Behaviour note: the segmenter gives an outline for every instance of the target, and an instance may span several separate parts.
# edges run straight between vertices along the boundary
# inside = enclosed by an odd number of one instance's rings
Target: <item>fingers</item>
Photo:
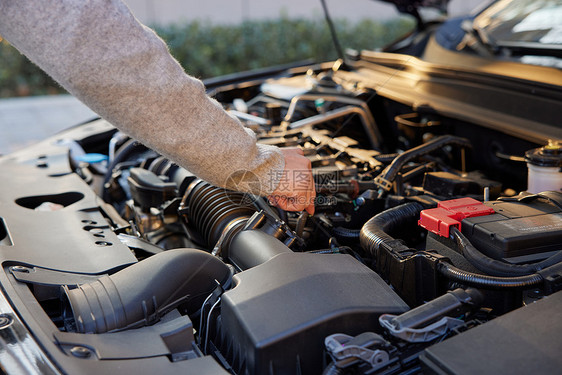
[[[316,194],[314,182],[311,167],[311,163],[309,159],[305,157],[303,151],[298,148],[285,148],[281,150],[285,158],[285,168],[277,188],[269,198],[270,203],[286,211],[301,211],[305,210],[312,215],[314,214],[314,202]]]
[[[301,211],[306,210],[311,215],[313,215],[315,210],[315,199],[316,195],[314,183],[311,172],[305,187],[302,183],[294,188],[294,190],[279,191],[268,197],[271,204],[287,211]]]
[[[315,209],[314,200],[313,203],[312,203],[307,207],[305,209],[311,216],[314,215]]]
[[[306,210],[309,214],[314,215],[314,198],[312,197],[303,199],[298,197],[276,196],[271,196],[267,198],[271,204],[282,209],[286,211],[301,211]]]
[[[302,149],[297,147],[288,147],[284,148],[280,148],[281,152],[285,155],[284,156],[290,155],[295,153],[299,155],[304,156],[304,153]]]

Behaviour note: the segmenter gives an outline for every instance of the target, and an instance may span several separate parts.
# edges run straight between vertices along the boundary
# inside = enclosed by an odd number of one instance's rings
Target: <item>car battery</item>
[[[521,195],[517,197],[482,203],[470,198],[464,198],[440,202],[437,208],[422,211],[419,224],[429,231],[439,236],[449,238],[449,230],[452,226],[460,229],[463,233],[478,250],[491,258],[500,259],[515,263],[527,263],[546,258],[554,252],[562,249],[562,193],[554,192],[546,192],[541,194],[529,195]]]
[[[462,232],[478,250],[492,258],[503,259],[516,263],[523,262],[527,263],[547,257],[549,253],[562,249],[562,193],[550,192],[543,194],[531,195],[517,199],[510,200],[501,200],[485,203],[488,207],[493,208],[496,214],[467,218],[461,221]]]

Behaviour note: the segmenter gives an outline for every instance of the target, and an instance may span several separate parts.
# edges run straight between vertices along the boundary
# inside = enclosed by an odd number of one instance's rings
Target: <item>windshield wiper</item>
[[[465,33],[463,40],[457,45],[456,49],[460,51],[466,48],[470,49],[482,56],[491,57],[495,56],[498,52],[498,47],[496,43],[490,39],[484,30],[474,25],[473,20],[466,20],[461,23],[461,28]]]
[[[506,57],[531,55],[536,56],[549,56],[562,58],[562,44],[548,44],[536,42],[512,41],[494,41],[488,35],[485,30],[473,24],[472,20],[466,20],[461,25],[462,30],[465,32],[465,36],[461,42],[457,47],[458,51],[468,48],[485,57],[492,57],[500,54]]]

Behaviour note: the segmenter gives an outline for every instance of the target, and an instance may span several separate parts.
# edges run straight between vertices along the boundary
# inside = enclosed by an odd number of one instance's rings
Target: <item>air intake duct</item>
[[[213,248],[224,234],[231,238],[240,231],[248,219],[257,211],[252,202],[252,196],[244,193],[230,191],[216,187],[202,180],[195,180],[188,188],[181,203],[180,212],[186,215],[188,222],[198,230],[196,231],[204,237],[202,239],[208,247]]]
[[[176,249],[160,253],[109,276],[105,275],[93,282],[81,285],[73,290],[64,285],[63,290],[66,297],[65,316],[74,318],[76,332],[84,333],[102,333],[148,325],[157,322],[162,315],[181,305],[185,305],[189,314],[201,307],[203,301],[217,286],[217,281],[223,286],[227,286],[231,280],[232,274],[230,268],[217,258],[205,252],[192,249]]]
[[[292,250],[276,238],[258,230],[246,230],[239,233],[234,237],[230,245],[228,254],[229,260],[235,267],[241,270],[246,270],[264,263],[276,256],[283,253],[292,253]]]

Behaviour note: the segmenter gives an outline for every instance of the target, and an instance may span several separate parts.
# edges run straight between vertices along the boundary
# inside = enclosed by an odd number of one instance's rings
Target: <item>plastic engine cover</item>
[[[237,286],[223,295],[221,318],[221,350],[238,374],[319,374],[323,366],[323,350],[325,337],[335,333],[354,335],[367,331],[380,331],[378,317],[384,313],[399,314],[408,310],[408,306],[396,295],[378,275],[349,255],[333,254],[328,255],[288,253],[278,255],[266,263],[236,275]]]
[[[453,375],[491,375],[504,374],[517,375],[540,374],[559,374],[562,367],[562,339],[562,291],[500,317],[468,331],[430,347],[420,356],[424,374]]]

